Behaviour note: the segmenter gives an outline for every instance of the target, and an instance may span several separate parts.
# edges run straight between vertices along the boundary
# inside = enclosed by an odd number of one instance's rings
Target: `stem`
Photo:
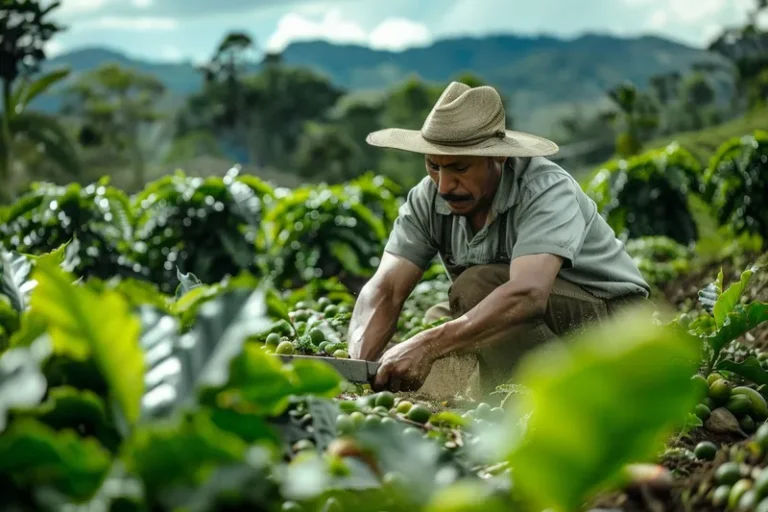
[[[712,371],[719,356],[719,351],[713,351],[713,354],[708,365],[707,371],[707,375],[709,375]]]
[[[12,113],[11,104],[11,82],[7,80],[2,80],[3,107],[2,124],[0,128],[1,145],[5,147],[5,151],[0,156],[0,202],[5,199],[12,199],[13,193],[10,189],[10,180],[11,144],[10,117]]]

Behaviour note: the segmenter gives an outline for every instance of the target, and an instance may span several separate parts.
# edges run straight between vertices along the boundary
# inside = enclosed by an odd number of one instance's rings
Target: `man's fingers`
[[[378,369],[372,388],[376,391],[380,391],[384,389],[389,381],[391,369],[391,364],[385,363]]]
[[[389,385],[389,391],[394,392],[396,393],[401,391],[401,384],[402,380],[400,376],[398,375],[391,375]]]

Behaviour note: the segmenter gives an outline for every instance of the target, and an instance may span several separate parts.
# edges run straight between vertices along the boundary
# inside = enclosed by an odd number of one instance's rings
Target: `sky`
[[[226,32],[237,30],[248,33],[262,50],[280,50],[293,41],[322,39],[334,42],[363,44],[375,48],[398,51],[409,47],[427,45],[434,40],[455,36],[476,36],[505,33],[530,36],[553,35],[568,38],[591,32],[628,36],[645,34],[660,35],[692,46],[703,47],[721,27],[743,22],[755,0],[493,0],[62,0],[53,19],[67,27],[48,46],[49,56],[85,47],[102,46],[120,51],[130,56],[155,61],[206,61]]]

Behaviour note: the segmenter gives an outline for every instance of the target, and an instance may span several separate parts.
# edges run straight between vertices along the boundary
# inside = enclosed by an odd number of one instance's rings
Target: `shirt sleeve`
[[[429,204],[427,187],[422,183],[409,191],[406,200],[400,208],[391,233],[385,247],[385,251],[405,258],[424,270],[438,253],[437,243],[429,229],[432,212]]]
[[[521,200],[521,207],[518,213],[517,238],[512,251],[512,260],[524,255],[541,254],[552,254],[564,258],[563,268],[572,268],[585,239],[586,221],[580,202],[576,184],[569,177],[553,173],[547,173],[537,177],[527,184]]]

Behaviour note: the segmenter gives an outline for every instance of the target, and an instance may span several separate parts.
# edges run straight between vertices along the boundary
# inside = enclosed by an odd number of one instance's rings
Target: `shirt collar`
[[[513,158],[508,158],[502,172],[501,179],[492,204],[490,215],[494,219],[497,215],[506,211],[513,207],[519,199],[519,185],[517,179],[522,171],[529,165],[530,158]],[[438,214],[445,215],[451,215],[452,213],[447,202],[438,195],[435,197],[435,210]]]

